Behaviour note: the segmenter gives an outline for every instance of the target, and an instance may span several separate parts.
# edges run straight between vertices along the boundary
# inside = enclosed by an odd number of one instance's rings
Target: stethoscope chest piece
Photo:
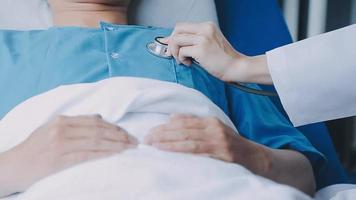
[[[159,58],[164,58],[169,59],[173,57],[167,55],[168,45],[166,44],[161,42],[160,39],[164,38],[162,37],[156,37],[154,41],[149,43],[146,45],[147,51],[156,56],[161,57]]]

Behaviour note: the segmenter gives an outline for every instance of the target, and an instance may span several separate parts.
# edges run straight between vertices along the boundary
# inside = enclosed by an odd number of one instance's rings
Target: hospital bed
[[[214,0],[134,0],[131,7],[130,14],[130,23],[143,25],[167,27],[173,27],[177,21],[189,21],[193,22],[212,21],[219,23],[224,33],[236,49],[248,55],[258,55],[266,51],[291,42],[291,38],[276,1],[274,0],[218,0],[214,2]],[[328,160],[328,164],[315,175],[319,191],[319,197],[323,199],[333,196],[336,192],[352,188],[354,186],[348,185],[342,185],[338,183],[347,183],[347,178],[343,169],[337,157],[327,130],[324,124],[320,123],[299,128],[314,145],[320,151],[325,155]],[[51,16],[46,0],[2,0],[0,10],[0,29],[16,29],[20,30],[39,29],[45,29],[51,26]],[[280,110],[280,111],[285,114],[278,98],[270,98]],[[273,87],[260,86],[268,90],[274,90]]]

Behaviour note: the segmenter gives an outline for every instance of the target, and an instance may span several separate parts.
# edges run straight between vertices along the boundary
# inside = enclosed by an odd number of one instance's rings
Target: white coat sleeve
[[[298,126],[318,122],[347,117],[356,115],[356,24],[351,26],[311,38],[267,52],[268,65],[274,84],[282,102],[283,106],[290,118],[294,126]]]

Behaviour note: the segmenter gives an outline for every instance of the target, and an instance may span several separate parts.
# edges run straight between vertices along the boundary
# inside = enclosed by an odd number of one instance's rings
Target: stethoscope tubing
[[[245,92],[248,93],[261,96],[276,97],[278,97],[278,94],[275,92],[263,90],[256,89],[243,85],[240,83],[228,83],[228,84],[233,86],[240,90]]]

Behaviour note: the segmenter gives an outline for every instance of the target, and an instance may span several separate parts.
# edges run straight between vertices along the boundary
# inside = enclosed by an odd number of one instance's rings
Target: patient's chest
[[[45,92],[61,85],[96,82],[100,80],[118,76],[126,76],[148,78],[176,83],[199,90],[225,111],[227,110],[224,91],[225,84],[210,76],[202,69],[197,66],[189,68],[178,64],[172,59],[163,59],[150,54],[146,49],[146,45],[158,36],[168,36],[172,30],[152,27],[122,26],[102,23],[102,29],[88,29],[71,27],[63,28],[52,28],[46,31],[40,31],[20,32],[14,31],[0,32],[0,40],[4,41],[4,46],[0,47],[0,92],[3,96],[0,108],[0,118],[16,105],[32,96]]]

